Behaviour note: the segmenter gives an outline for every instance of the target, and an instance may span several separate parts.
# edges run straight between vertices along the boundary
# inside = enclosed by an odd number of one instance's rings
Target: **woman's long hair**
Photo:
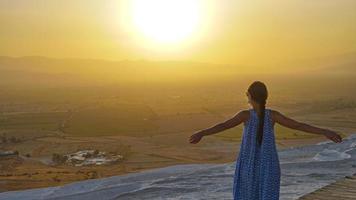
[[[259,123],[257,133],[257,141],[259,146],[261,146],[263,135],[264,120],[265,114],[265,108],[266,102],[268,95],[267,87],[266,86],[263,82],[259,81],[255,81],[249,86],[248,91],[251,97],[251,99],[258,103],[258,104],[260,108],[258,113]]]

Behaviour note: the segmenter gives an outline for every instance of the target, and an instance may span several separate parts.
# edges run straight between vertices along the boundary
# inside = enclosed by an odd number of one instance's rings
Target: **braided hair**
[[[265,108],[266,102],[268,95],[267,87],[266,86],[263,82],[259,81],[255,81],[249,86],[248,91],[251,97],[251,99],[258,103],[259,109],[260,107],[258,114],[259,123],[258,125],[257,136],[256,140],[257,140],[259,146],[261,146],[262,142],[263,134],[264,121],[265,115]]]

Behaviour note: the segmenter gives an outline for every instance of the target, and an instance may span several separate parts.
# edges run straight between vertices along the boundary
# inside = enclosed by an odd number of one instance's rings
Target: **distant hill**
[[[305,71],[310,73],[327,74],[339,74],[352,75],[356,75],[356,52],[348,52],[350,53],[346,53],[337,55],[318,57],[312,59],[300,60],[293,63],[290,63],[290,66],[296,68],[303,68],[307,70]]]
[[[0,57],[0,77],[3,85],[19,85],[28,84],[32,85],[45,84],[53,85],[80,84],[117,83],[115,82],[141,82],[148,81],[152,82],[169,81],[176,81],[174,80],[184,81],[201,80],[235,75],[247,72],[247,68],[225,65],[220,65],[194,62],[174,61],[147,61],[143,60],[135,61],[114,61],[87,59],[59,59],[43,57]]]
[[[105,84],[128,83],[156,83],[169,82],[182,84],[193,81],[210,81],[230,78],[235,79],[237,78],[242,79],[252,74],[254,70],[255,74],[269,72],[272,74],[282,74],[286,72],[295,74],[299,73],[316,74],[320,75],[327,74],[337,74],[356,75],[356,53],[350,53],[332,56],[299,61],[294,63],[290,63],[278,70],[272,69],[255,68],[246,66],[240,66],[181,61],[156,61],[142,60],[132,61],[128,60],[120,61],[113,61],[93,59],[73,59],[75,58],[61,59],[35,56],[21,57],[8,57],[0,56],[0,70],[1,86],[68,86],[83,85],[87,86]]]

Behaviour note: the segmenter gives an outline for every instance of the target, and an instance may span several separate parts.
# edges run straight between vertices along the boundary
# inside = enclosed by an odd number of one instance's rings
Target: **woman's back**
[[[236,168],[235,172],[233,192],[235,200],[240,199],[249,199],[253,200],[261,199],[272,200],[279,199],[280,175],[280,169],[277,151],[275,143],[274,126],[271,115],[271,109],[266,108],[265,113],[262,140],[261,146],[258,145],[257,140],[257,133],[259,122],[259,118],[257,112],[253,109],[249,109],[249,117],[244,126],[242,141],[240,148],[239,156],[236,162]]]

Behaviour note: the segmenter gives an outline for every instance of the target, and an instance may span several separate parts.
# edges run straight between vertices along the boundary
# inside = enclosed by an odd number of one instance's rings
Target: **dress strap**
[[[248,110],[250,111],[250,117],[255,117],[255,113],[256,114],[254,109],[252,108]]]

